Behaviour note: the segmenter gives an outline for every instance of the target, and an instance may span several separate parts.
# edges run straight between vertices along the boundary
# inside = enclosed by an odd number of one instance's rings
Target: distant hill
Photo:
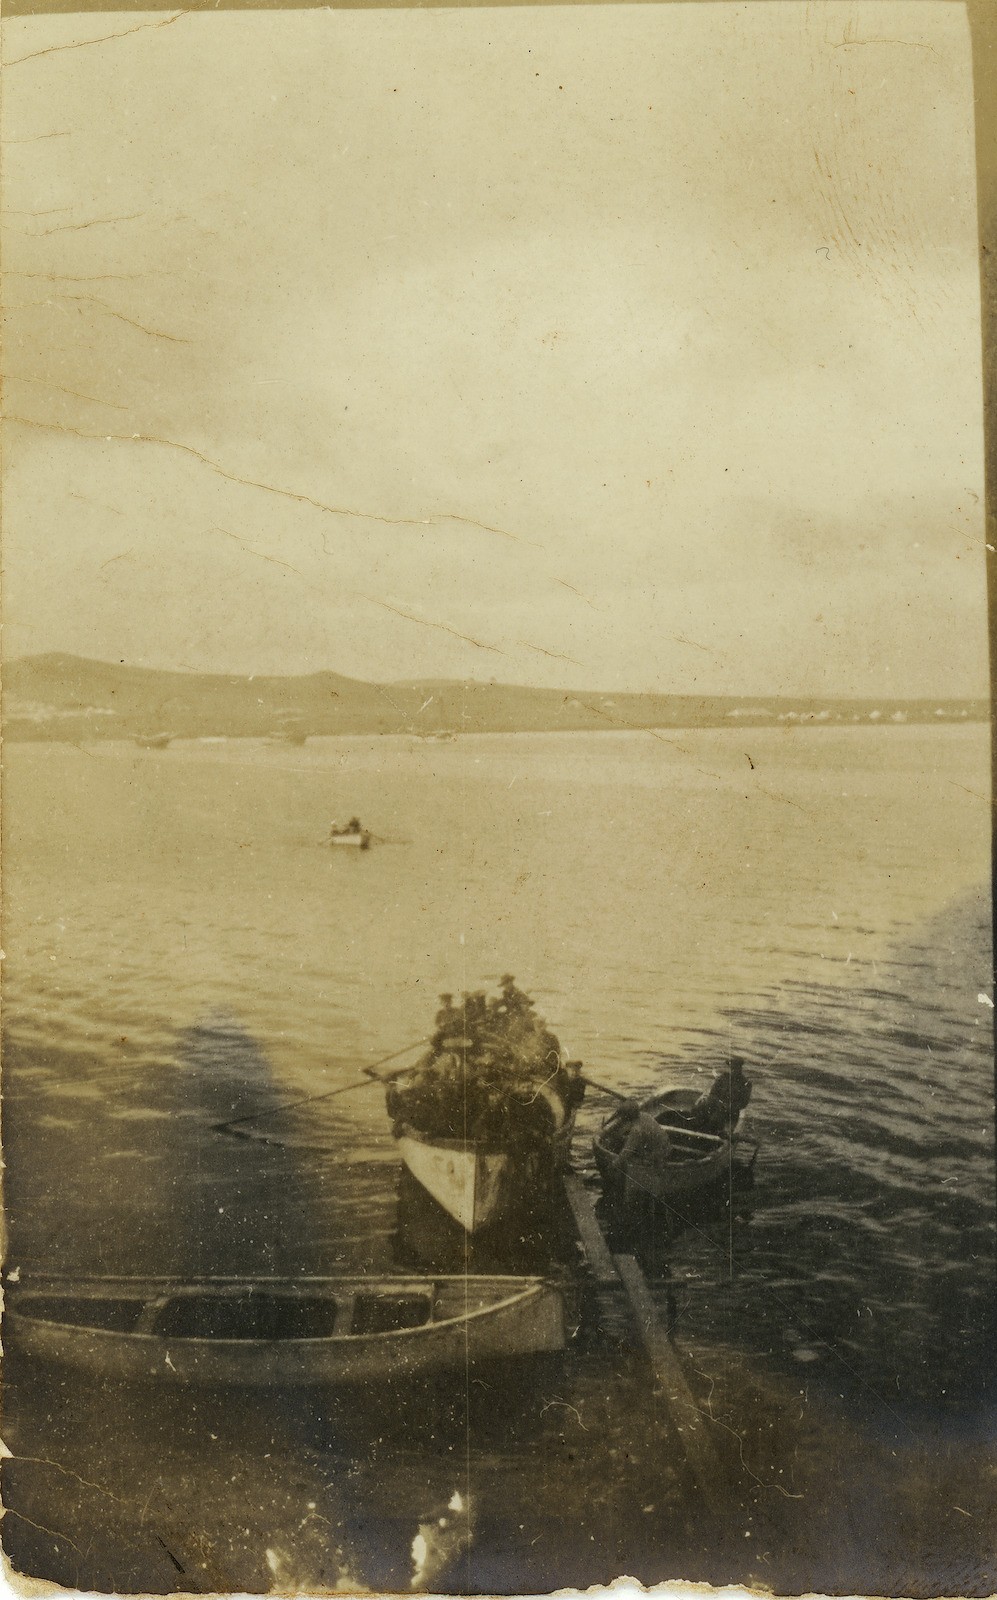
[[[435,738],[463,732],[577,731],[843,723],[927,723],[989,720],[987,700],[710,696],[618,693],[545,689],[472,681],[407,681],[378,685],[330,672],[291,677],[203,674],[142,668],[55,653],[15,659],[4,669],[5,735],[8,739],[87,740],[121,738],[154,741],[205,736],[270,737],[296,743],[311,735],[399,733]]]

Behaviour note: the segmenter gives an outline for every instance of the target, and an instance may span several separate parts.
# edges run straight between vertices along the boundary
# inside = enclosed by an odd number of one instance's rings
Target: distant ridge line
[[[212,673],[133,666],[57,652],[14,658],[4,667],[5,736],[9,739],[74,739],[137,738],[145,741],[204,736],[305,738],[340,733],[401,733],[429,737],[468,732],[622,731],[638,729],[821,724],[988,721],[991,707],[985,697],[718,695],[531,687],[478,680],[398,680],[386,683],[368,682],[329,670],[295,675]]]

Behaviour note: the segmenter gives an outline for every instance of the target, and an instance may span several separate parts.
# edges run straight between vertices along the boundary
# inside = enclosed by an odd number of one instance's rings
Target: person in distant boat
[[[697,1101],[693,1109],[693,1116],[697,1126],[706,1132],[722,1135],[730,1131],[750,1101],[753,1085],[745,1078],[743,1058],[734,1056],[717,1075],[709,1090]]]
[[[352,834],[358,834],[362,832],[362,826],[359,818],[352,817],[346,827],[346,832]]]

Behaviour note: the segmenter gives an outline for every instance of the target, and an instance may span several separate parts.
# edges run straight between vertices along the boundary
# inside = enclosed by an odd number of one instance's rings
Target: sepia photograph
[[[9,1584],[94,1594],[529,1595],[612,1584],[733,1586],[768,1595],[988,1596],[997,1591],[997,1450],[991,782],[985,395],[994,155],[978,85],[997,63],[995,18],[957,0],[672,0],[614,4],[191,6],[11,0],[3,26],[3,1551]]]

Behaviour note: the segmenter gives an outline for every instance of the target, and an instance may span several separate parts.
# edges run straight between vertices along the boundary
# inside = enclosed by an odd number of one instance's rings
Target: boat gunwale
[[[411,1124],[403,1122],[399,1122],[393,1135],[397,1141],[407,1138],[414,1140],[418,1144],[458,1154],[506,1156],[516,1155],[517,1151],[513,1146],[490,1145],[475,1139],[463,1139],[444,1137],[436,1137],[423,1133]]]
[[[574,1132],[570,1114],[566,1121],[549,1135],[544,1135],[540,1141],[511,1140],[505,1145],[493,1144],[471,1138],[467,1139],[434,1136],[425,1134],[409,1123],[399,1120],[392,1135],[398,1141],[408,1138],[421,1145],[457,1154],[502,1156],[514,1159],[521,1154],[525,1155],[543,1150],[545,1146],[555,1146],[562,1142]]]

